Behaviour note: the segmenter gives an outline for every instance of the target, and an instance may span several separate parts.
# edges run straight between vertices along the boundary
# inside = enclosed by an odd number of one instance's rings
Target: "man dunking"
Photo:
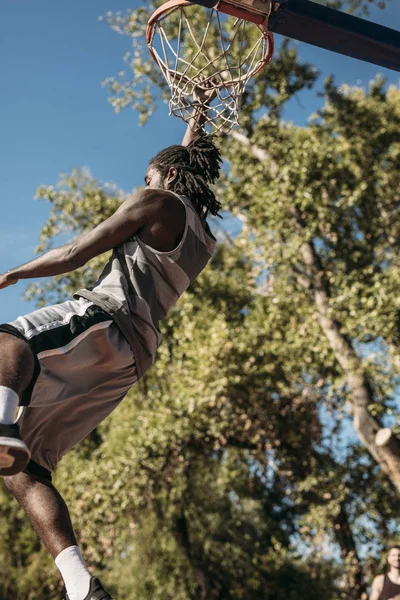
[[[372,587],[372,591],[370,596],[370,600],[400,600],[400,546],[391,546],[388,552],[387,560],[389,567],[389,571],[385,574],[378,575],[373,581]]]
[[[206,114],[199,108],[195,112],[181,146],[172,146],[162,151],[151,160],[145,176],[146,188],[126,200],[111,217],[72,243],[50,251],[27,264],[0,275],[0,290],[22,279],[46,277],[76,270],[91,259],[109,250],[113,250],[110,260],[94,286],[77,292],[70,301],[38,310],[11,323],[0,326],[0,472],[8,489],[23,508],[36,531],[54,559],[64,581],[68,600],[112,600],[97,578],[91,576],[79,550],[66,504],[52,483],[50,475],[61,458],[112,412],[133,385],[151,365],[161,339],[158,323],[208,263],[216,243],[206,222],[208,213],[216,215],[221,208],[209,186],[219,177],[221,156],[210,140],[199,135]],[[206,102],[212,99],[213,91],[201,92]],[[19,405],[17,423],[14,416]]]

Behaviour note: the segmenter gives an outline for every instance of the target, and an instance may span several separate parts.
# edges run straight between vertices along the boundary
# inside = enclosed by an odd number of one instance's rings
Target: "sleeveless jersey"
[[[400,585],[393,583],[389,578],[387,574],[385,574],[384,579],[384,583],[382,591],[380,596],[380,600],[390,600],[394,598],[398,595],[400,595]]]
[[[93,302],[110,314],[131,346],[136,358],[138,377],[141,377],[153,362],[156,351],[161,341],[161,336],[158,325],[178,299],[209,262],[215,248],[216,242],[208,227],[195,210],[188,198],[176,195],[185,206],[186,218],[185,227],[180,243],[174,250],[167,252],[158,251],[144,243],[136,234],[114,249],[110,259],[96,283],[91,288],[78,290],[73,297],[82,297]]]

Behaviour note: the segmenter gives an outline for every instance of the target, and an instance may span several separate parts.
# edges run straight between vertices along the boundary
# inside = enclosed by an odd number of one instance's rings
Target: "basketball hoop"
[[[170,113],[189,123],[195,108],[203,109],[205,121],[204,126],[212,133],[220,132],[227,133],[238,123],[239,103],[249,80],[272,60],[274,48],[273,34],[268,30],[268,19],[272,6],[272,0],[229,0],[215,1],[211,8],[209,0],[205,3],[209,7],[201,6],[188,0],[170,0],[155,11],[148,23],[146,38],[151,55],[159,67],[170,88],[171,96],[169,103]],[[210,90],[211,86],[216,92],[215,99],[208,103],[200,101],[195,94],[195,90]]]

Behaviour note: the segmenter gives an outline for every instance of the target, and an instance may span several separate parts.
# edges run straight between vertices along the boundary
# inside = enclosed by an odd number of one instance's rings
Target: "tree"
[[[315,75],[309,67],[298,63],[295,52],[286,43],[270,69],[251,84],[245,96],[241,121],[244,131],[232,135],[237,143],[229,145],[227,156],[231,169],[226,196],[231,210],[247,222],[244,237],[255,240],[254,254],[261,263],[259,279],[270,277],[273,298],[283,309],[287,309],[286,298],[295,293],[304,315],[295,332],[318,328],[316,346],[330,366],[335,362],[343,374],[322,389],[339,388],[342,406],[352,406],[355,428],[362,442],[399,490],[399,444],[395,435],[389,437],[387,447],[377,442],[375,437],[391,413],[398,373],[397,362],[397,293],[396,233],[392,230],[396,222],[398,191],[398,94],[395,89],[386,90],[383,82],[378,80],[367,92],[360,90],[338,90],[331,81],[326,86],[327,105],[314,125],[308,129],[288,127],[280,123],[281,110],[286,100],[303,87],[312,85]],[[113,104],[117,110],[126,105],[135,105],[136,75],[147,80],[149,94],[152,84],[164,88],[145,58],[142,63],[139,51],[131,65],[135,76],[132,85],[110,80]],[[135,12],[125,18],[120,15],[112,16],[109,23],[120,32],[130,35],[140,27],[140,14]],[[353,2],[346,6],[353,11],[367,11],[369,3]],[[383,367],[387,357],[391,357],[389,368]],[[288,347],[289,353],[293,345],[293,334]],[[336,403],[339,397],[330,391]]]
[[[254,226],[258,252],[265,248],[265,265],[273,265],[275,275],[282,274],[289,286],[284,293],[300,287],[306,291],[305,302],[311,300],[317,321],[327,343],[343,371],[350,394],[346,397],[352,405],[355,429],[361,440],[395,485],[400,490],[399,445],[395,437],[391,446],[378,446],[374,438],[381,426],[379,416],[384,413],[387,399],[392,399],[397,375],[397,310],[394,299],[398,282],[395,232],[391,230],[396,220],[398,196],[398,109],[400,96],[396,89],[384,90],[384,82],[376,81],[367,94],[361,90],[339,90],[329,81],[326,88],[327,104],[312,127],[306,129],[270,123],[269,118],[258,122],[254,137],[257,155],[253,144],[238,144],[235,149],[239,153],[232,162],[230,198],[236,198],[237,188],[233,181],[247,182],[247,202],[239,208],[247,213],[249,228]],[[253,179],[243,147],[252,152],[256,164],[262,152],[267,173]],[[388,370],[382,368],[381,359],[388,354],[394,358]],[[265,193],[259,193],[262,179],[266,184]],[[246,169],[239,165],[247,160]]]
[[[315,205],[315,193],[325,202],[323,216],[331,229],[331,219],[336,221],[334,235],[338,235],[341,226],[338,222],[345,215],[349,221],[335,242],[335,253],[341,241],[339,260],[353,276],[358,267],[354,265],[354,254],[368,247],[370,261],[358,261],[362,268],[376,269],[373,259],[375,236],[369,229],[366,233],[364,246],[357,236],[364,235],[364,225],[353,217],[358,207],[364,219],[375,213],[384,171],[386,188],[394,190],[394,196],[390,201],[391,211],[396,211],[397,175],[396,164],[397,156],[398,98],[393,88],[386,95],[382,80],[371,86],[370,95],[337,90],[331,81],[327,83],[326,96],[329,103],[321,114],[322,121],[306,131],[289,127],[282,136],[283,128],[278,125],[283,104],[299,90],[312,85],[316,75],[309,66],[299,64],[294,53],[286,43],[270,68],[255,79],[246,90],[241,120],[244,134],[233,134],[239,144],[231,146],[236,150],[228,155],[232,168],[231,189],[242,202],[243,174],[247,172],[246,182],[268,185],[267,193],[286,195],[297,193],[300,198],[291,204],[289,198],[273,221],[277,253],[281,252],[282,238],[275,232],[281,227],[290,227],[294,234],[292,238],[294,251],[301,252],[303,264],[296,267],[294,274],[312,294],[319,325],[346,376],[347,383],[352,391],[352,401],[355,428],[361,440],[400,490],[400,443],[392,436],[389,444],[378,446],[374,438],[381,428],[381,422],[371,414],[368,407],[375,404],[373,386],[355,348],[357,336],[350,340],[346,334],[342,324],[330,311],[334,300],[330,287],[331,275],[325,276],[324,254],[329,251],[328,237],[310,220],[320,217],[315,207],[310,207],[310,217],[307,221],[302,211],[303,206]],[[132,67],[138,81],[133,84],[133,94],[139,94],[136,90],[142,77],[154,85],[162,86],[149,61],[142,58],[134,36],[135,58]],[[133,12],[126,19],[119,15],[109,18],[113,28],[130,35],[137,32],[146,19],[142,10]],[[348,214],[335,208],[333,214],[327,212],[331,196],[336,202],[343,192],[340,186],[349,184],[360,187],[355,200],[351,190],[347,190],[345,196],[352,205]],[[116,109],[129,104],[135,105],[136,99],[114,81],[111,86],[118,96],[111,99]],[[350,179],[339,181],[337,171],[344,149],[337,150],[336,125],[353,165],[338,169],[341,175]],[[273,173],[273,177],[260,175],[256,178],[247,170],[249,151],[255,160]],[[364,153],[365,145],[359,146],[363,135],[368,135],[370,124],[365,117],[366,110],[370,119],[379,117],[368,151]],[[336,158],[333,174],[335,186],[325,184],[331,157]],[[293,152],[292,170],[280,167],[289,150]],[[395,219],[395,214],[383,220],[377,215],[377,225],[384,228]],[[348,110],[355,110],[360,119],[347,118]],[[269,219],[268,209],[261,210],[261,221]],[[313,145],[320,142],[321,156],[313,151]],[[308,157],[318,161],[319,168],[313,169]],[[352,3],[350,9],[365,7],[369,4]],[[251,215],[257,210],[254,203],[246,207]],[[265,196],[260,193],[260,187],[255,188],[264,206]],[[353,229],[353,247],[346,235]],[[261,225],[262,237],[266,233],[258,215],[257,226]],[[329,266],[329,273],[336,271],[336,262]],[[260,117],[260,110],[268,111],[268,116]],[[396,309],[392,308],[392,317],[396,323]],[[323,245],[320,252],[316,246],[322,239]],[[379,344],[380,336],[375,335],[372,339]],[[344,277],[341,281],[351,282],[351,277]],[[238,207],[231,203],[230,208],[237,211]],[[380,252],[385,256],[386,248],[380,248]],[[391,168],[389,172],[386,168],[387,159]],[[354,207],[358,198],[361,206]],[[271,266],[268,256],[265,265]],[[242,169],[238,161],[246,166]],[[358,172],[353,171],[357,163]],[[326,143],[330,150],[325,152]],[[284,269],[291,264],[284,263]],[[361,176],[361,164],[364,168]]]
[[[346,9],[348,12],[358,14],[365,16],[368,15],[372,6],[376,6],[382,9],[386,8],[386,7],[391,0],[328,0],[327,5],[332,8],[339,9]]]
[[[289,589],[294,600],[302,598],[306,588],[310,598],[331,597],[335,570],[328,561],[318,570],[292,555],[289,549],[296,522],[306,509],[287,495],[287,488],[306,472],[304,465],[291,479],[286,473],[295,468],[299,452],[307,463],[321,432],[315,401],[302,395],[303,368],[293,369],[291,377],[284,376],[284,357],[276,342],[269,346],[275,335],[258,329],[264,296],[258,294],[251,264],[240,245],[228,243],[219,249],[209,270],[200,277],[163,324],[164,342],[153,370],[105,424],[62,463],[55,482],[71,505],[73,519],[90,562],[97,570],[111,563],[110,584],[127,598],[245,598],[286,597]],[[92,216],[112,211],[120,200],[86,173],[74,172],[56,187],[40,188],[39,195],[52,203],[51,217],[43,230],[41,249],[68,228],[76,234],[93,225]],[[45,286],[29,288],[40,301],[59,300],[90,280],[94,269],[99,269],[104,256],[78,272],[54,279]],[[47,575],[54,590],[54,575],[43,569],[32,586],[36,593]],[[16,574],[10,598],[29,597],[22,592]],[[124,584],[121,580],[121,556],[125,556],[124,570],[135,574]],[[9,572],[14,574],[18,563],[15,552],[8,553]],[[277,471],[271,473],[269,459],[279,451]],[[36,565],[40,553],[34,552],[24,558],[29,564]],[[295,433],[286,440],[280,432],[289,426]],[[24,528],[15,545],[17,549],[30,530]],[[281,394],[274,391],[283,376]],[[286,592],[281,590],[283,576],[287,582]],[[7,526],[15,525],[15,516]],[[67,483],[74,479],[73,489]]]
[[[310,127],[295,127],[281,121],[282,107],[297,91],[313,85],[317,75],[311,66],[299,63],[295,50],[285,43],[270,70],[251,83],[242,112],[242,128],[224,147],[230,168],[220,189],[231,216],[242,223],[241,231],[232,238],[222,229],[220,246],[211,265],[193,285],[162,325],[164,340],[154,367],[107,422],[62,462],[55,481],[71,505],[75,524],[91,564],[99,570],[106,566],[110,585],[126,598],[248,600],[289,598],[360,598],[366,591],[362,546],[386,543],[398,526],[398,509],[390,480],[395,479],[396,469],[384,478],[379,467],[389,470],[369,434],[363,440],[371,454],[353,440],[339,441],[349,428],[349,409],[355,401],[352,367],[369,394],[366,403],[354,406],[374,429],[385,423],[394,404],[398,365],[397,268],[398,139],[399,93],[378,80],[369,91],[337,89],[331,80],[326,87],[326,103]],[[112,213],[124,195],[77,170],[56,186],[42,187],[37,194],[52,203],[51,217],[42,232],[41,251],[51,245],[60,233],[78,235]],[[8,522],[0,521],[4,534],[16,530],[15,542],[5,553],[7,567],[1,575],[2,598],[31,599],[18,578],[19,564],[30,564],[31,598],[41,589],[44,600],[52,598],[57,585],[47,567],[39,573],[35,566],[42,555],[16,507],[0,496],[0,504],[9,507]],[[29,289],[29,296],[42,303],[61,299],[93,280],[107,257],[100,257],[79,271]],[[137,55],[134,61],[136,88],[117,87],[116,108],[136,104],[145,93],[148,109],[152,87],[163,85],[155,68]],[[131,34],[147,21],[142,7],[125,18],[120,15],[112,23]],[[338,547],[342,562],[326,554],[326,541]],[[351,364],[347,371],[342,352]]]

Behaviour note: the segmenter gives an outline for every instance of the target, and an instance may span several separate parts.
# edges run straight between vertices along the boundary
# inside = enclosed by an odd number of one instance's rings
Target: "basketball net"
[[[255,75],[273,58],[273,36],[267,28],[265,15],[248,15],[241,8],[222,12],[221,7],[224,3],[220,2],[213,8],[209,9],[195,5],[187,0],[171,0],[159,8],[150,19],[147,31],[147,41],[150,52],[158,65],[170,89],[171,95],[169,102],[170,114],[179,117],[188,123],[196,109],[200,109],[204,117],[203,129],[209,133],[228,133],[238,122],[240,100],[250,79]],[[215,98],[210,102],[201,101],[196,91],[209,90],[214,88]]]

